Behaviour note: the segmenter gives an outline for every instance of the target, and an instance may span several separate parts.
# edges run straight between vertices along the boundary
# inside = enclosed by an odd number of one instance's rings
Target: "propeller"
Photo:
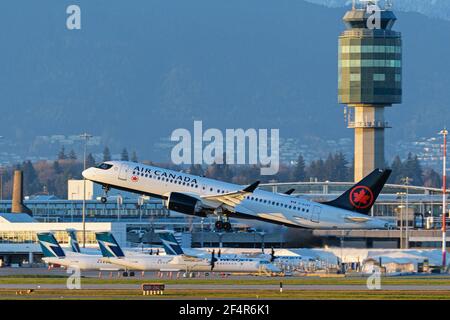
[[[219,249],[218,254],[218,258],[222,257],[221,256],[221,249]]]
[[[270,262],[273,262],[277,257],[275,255],[275,251],[273,247],[271,249],[271,255]]]
[[[213,250],[211,254],[210,267],[211,265],[211,270],[212,272],[215,266],[215,262],[217,261],[217,258],[215,258],[215,250]]]
[[[160,251],[159,253],[159,249],[158,250],[157,248],[156,255],[159,255]]]
[[[150,250],[150,255],[153,255],[153,249]]]

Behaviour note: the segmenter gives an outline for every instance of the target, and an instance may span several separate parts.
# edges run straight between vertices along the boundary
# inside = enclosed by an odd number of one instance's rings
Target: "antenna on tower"
[[[356,8],[356,0],[353,0],[352,3],[352,10],[355,10]]]
[[[385,0],[385,8],[388,10],[392,9],[393,5],[393,1],[391,0]]]
[[[361,3],[363,8],[367,8],[370,5],[377,5],[379,1],[380,0],[359,0],[360,4]]]

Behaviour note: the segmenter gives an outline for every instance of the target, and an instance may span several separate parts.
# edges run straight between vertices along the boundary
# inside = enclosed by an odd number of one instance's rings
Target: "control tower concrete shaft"
[[[348,105],[349,109],[348,118],[348,127],[355,130],[354,180],[358,181],[374,169],[385,167],[384,144],[384,130],[389,127],[384,115],[384,108],[400,103],[402,99],[402,42],[400,33],[392,30],[396,17],[390,9],[381,9],[372,5],[369,0],[359,7],[353,6],[352,10],[348,11],[343,19],[347,29],[339,36],[339,82],[338,97],[339,103]],[[378,8],[375,12],[374,8]]]

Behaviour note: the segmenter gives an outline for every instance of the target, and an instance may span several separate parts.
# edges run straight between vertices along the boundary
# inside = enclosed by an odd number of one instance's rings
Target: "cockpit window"
[[[113,165],[105,163],[102,163],[96,167],[103,170],[107,170],[113,167]]]

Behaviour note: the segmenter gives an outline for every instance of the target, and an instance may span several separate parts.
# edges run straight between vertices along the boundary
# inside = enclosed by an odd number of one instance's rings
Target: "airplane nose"
[[[82,176],[86,179],[92,179],[93,175],[92,168],[89,168],[87,169],[82,172]]]

